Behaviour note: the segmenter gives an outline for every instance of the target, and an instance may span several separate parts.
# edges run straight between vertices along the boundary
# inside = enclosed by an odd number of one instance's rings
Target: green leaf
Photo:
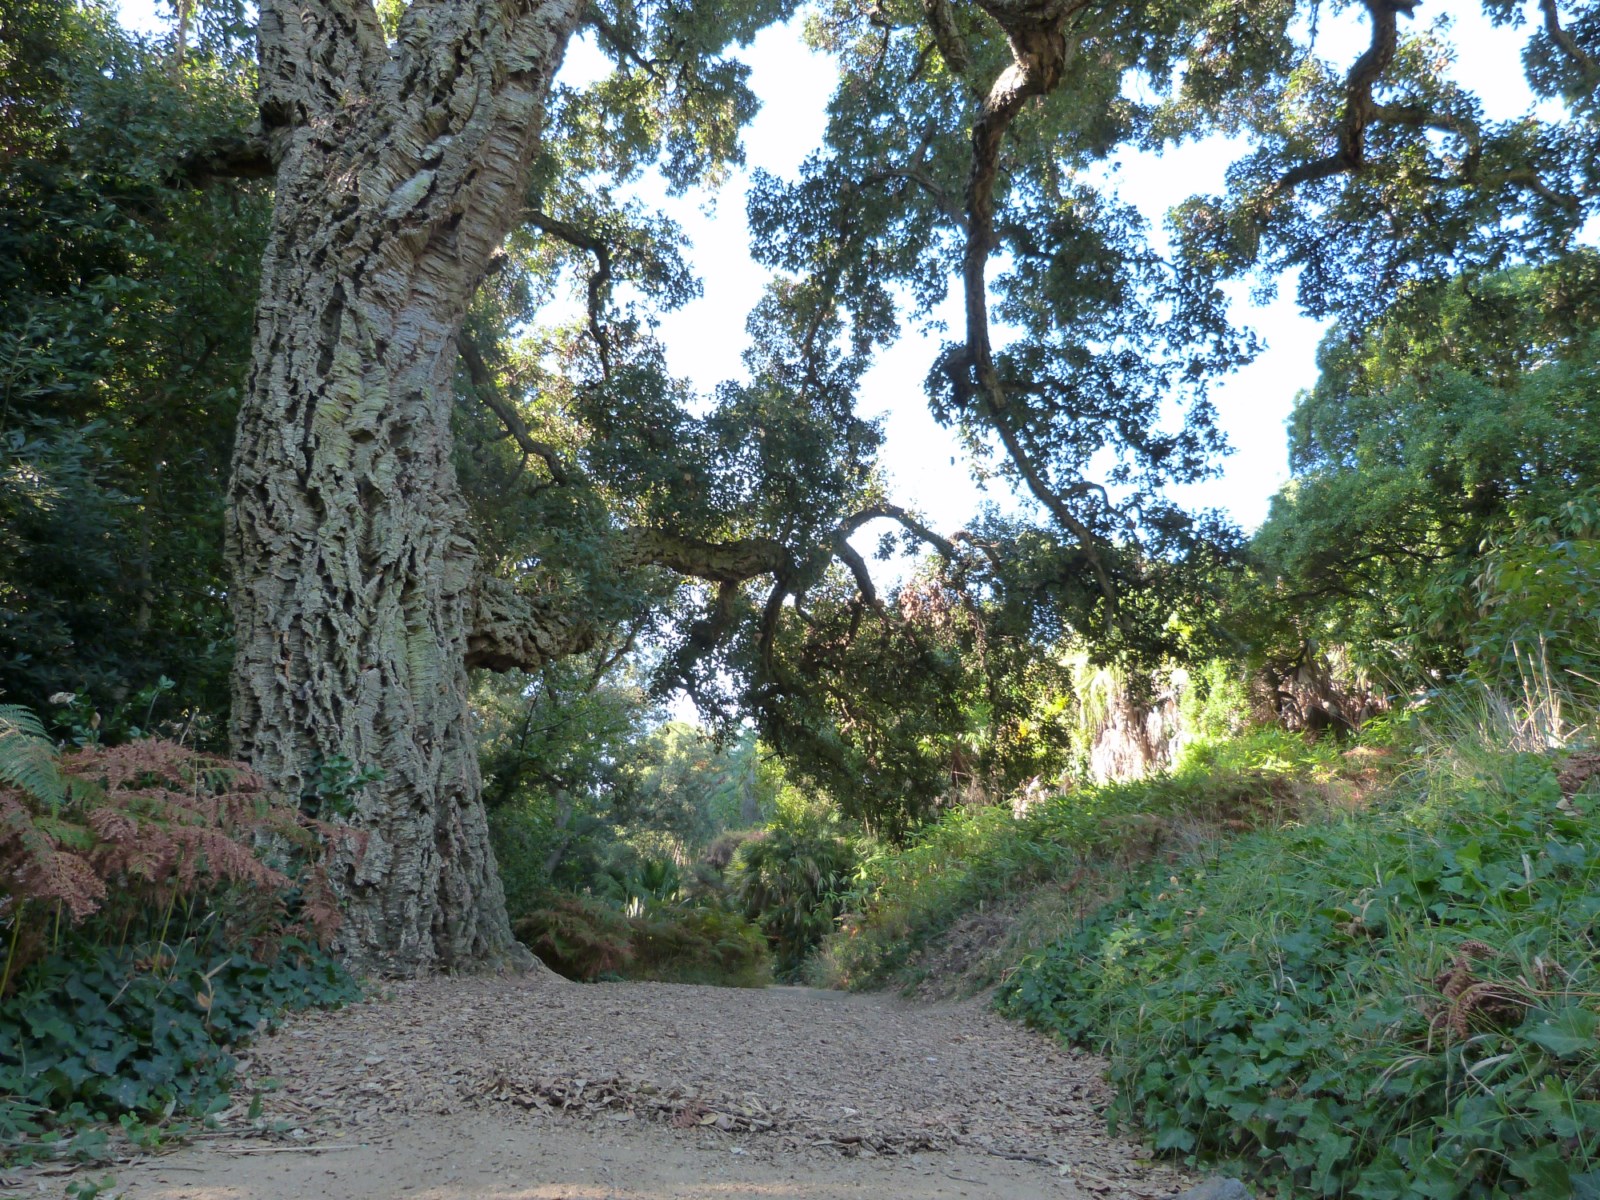
[[[1527,1183],[1533,1196],[1565,1197],[1573,1194],[1572,1180],[1569,1169],[1558,1147],[1548,1142],[1534,1150],[1511,1156],[1509,1163],[1512,1173]]]
[[[1597,1031],[1600,1031],[1600,1016],[1588,1009],[1574,1004],[1555,1015],[1528,1021],[1518,1031],[1522,1037],[1560,1058],[1570,1058],[1593,1048]]]

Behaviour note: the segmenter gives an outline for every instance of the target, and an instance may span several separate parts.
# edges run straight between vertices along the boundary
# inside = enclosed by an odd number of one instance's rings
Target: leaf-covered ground
[[[541,975],[515,979],[432,980],[398,986],[385,996],[341,1012],[306,1015],[255,1047],[229,1133],[117,1173],[129,1198],[370,1196],[406,1193],[439,1197],[843,1196],[1170,1197],[1192,1181],[1104,1131],[1102,1064],[992,1015],[981,1003],[921,1006],[887,997],[784,988],[741,990],[640,983],[580,985]],[[248,1088],[278,1081],[252,1115]],[[281,1130],[265,1138],[244,1136],[252,1124]]]

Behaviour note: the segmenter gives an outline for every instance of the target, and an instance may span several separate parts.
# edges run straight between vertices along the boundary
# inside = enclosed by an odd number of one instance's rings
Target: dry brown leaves
[[[1572,754],[1559,769],[1557,777],[1561,792],[1564,796],[1571,797],[1582,791],[1589,785],[1590,781],[1600,775],[1600,752],[1588,751]]]
[[[1512,1028],[1522,1020],[1530,1003],[1528,995],[1514,985],[1502,981],[1481,978],[1474,974],[1473,962],[1501,958],[1500,952],[1483,942],[1470,940],[1462,942],[1450,966],[1432,981],[1445,1002],[1435,1006],[1430,1014],[1430,1032],[1446,1028],[1456,1039],[1466,1039],[1476,1030]]]
[[[704,1129],[725,1133],[780,1133],[786,1145],[836,1149],[845,1154],[859,1154],[865,1151],[888,1155],[946,1149],[957,1143],[955,1132],[913,1132],[842,1127],[826,1130],[808,1128],[794,1117],[768,1108],[753,1096],[742,1102],[687,1094],[680,1088],[663,1089],[651,1084],[619,1077],[604,1079],[510,1079],[498,1074],[476,1090],[472,1098],[514,1105],[526,1111],[625,1120],[640,1118],[663,1122],[678,1130]]]
[[[639,983],[577,985],[545,975],[514,979],[437,979],[397,985],[389,997],[334,1014],[307,1014],[257,1048],[249,1079],[279,1081],[264,1097],[263,1120],[319,1137],[348,1132],[367,1138],[444,1114],[498,1110],[523,1119],[639,1123],[748,1146],[750,1153],[883,1157],[955,1148],[1050,1166],[1102,1181],[1116,1195],[1171,1195],[1186,1184],[1181,1172],[1148,1161],[1144,1150],[1105,1133],[1103,1065],[993,1015],[979,1003],[914,1006],[891,998],[783,988],[740,990]]]

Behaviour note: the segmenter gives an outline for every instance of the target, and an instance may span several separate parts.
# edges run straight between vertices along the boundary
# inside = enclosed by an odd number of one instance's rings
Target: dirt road
[[[369,1200],[389,1196],[455,1200],[616,1200],[864,1197],[1167,1198],[1194,1181],[1103,1132],[1101,1065],[992,1015],[978,1002],[924,1007],[890,998],[788,988],[737,990],[636,983],[579,985],[540,974],[516,979],[430,980],[401,986],[347,1011],[304,1016],[255,1048],[243,1072],[247,1085],[222,1131],[186,1148],[116,1172],[128,1200]],[[257,1114],[250,1109],[249,1087],[265,1087]],[[276,1127],[271,1138],[240,1136],[251,1127]]]

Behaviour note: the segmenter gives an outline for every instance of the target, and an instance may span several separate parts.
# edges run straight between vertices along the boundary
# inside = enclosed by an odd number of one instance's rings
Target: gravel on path
[[[301,1015],[255,1046],[241,1069],[242,1086],[218,1136],[118,1175],[129,1199],[231,1200],[390,1195],[538,1200],[850,1196],[874,1190],[881,1196],[1170,1198],[1194,1179],[1105,1131],[1103,1063],[993,1015],[979,1000],[926,1006],[891,997],[788,988],[749,990],[643,983],[574,984],[544,972],[513,978],[437,978],[389,986],[378,997],[342,1011]],[[277,1141],[240,1141],[246,1128],[276,1128]]]

